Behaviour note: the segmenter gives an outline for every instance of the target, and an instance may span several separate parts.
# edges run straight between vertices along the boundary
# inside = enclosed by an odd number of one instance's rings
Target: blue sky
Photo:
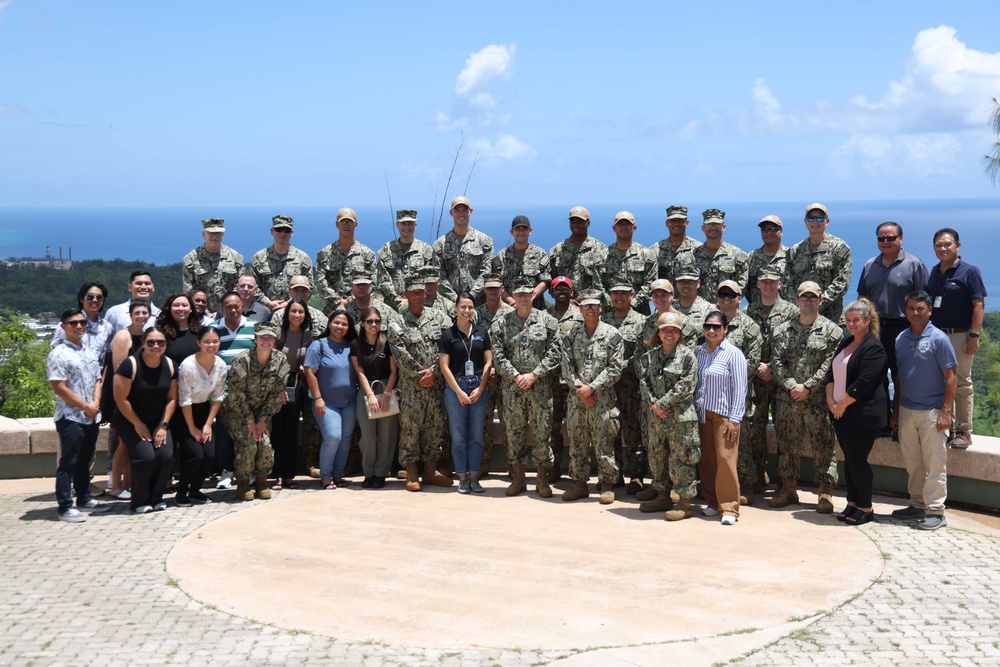
[[[993,197],[997,191],[982,174],[980,159],[994,141],[987,127],[991,98],[1000,95],[1000,2],[675,3],[671,2],[484,3],[190,2],[0,0],[0,202],[8,206],[189,205],[360,206],[385,204],[388,184],[397,207],[423,204],[445,194],[446,173],[465,135],[450,194],[462,192],[478,154],[467,194],[478,204],[874,199]]]

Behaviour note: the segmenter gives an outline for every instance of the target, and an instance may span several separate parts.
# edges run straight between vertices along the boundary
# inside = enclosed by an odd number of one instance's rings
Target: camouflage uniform
[[[323,312],[311,306],[307,306],[312,322],[310,331],[314,340],[324,337],[328,335],[328,318]],[[284,309],[280,309],[272,314],[270,322],[280,329],[284,321]]]
[[[705,342],[701,325],[693,323],[696,318],[692,318],[685,316],[685,321],[683,326],[681,343],[684,345],[693,349]],[[650,349],[649,342],[658,331],[658,320],[660,313],[654,311],[651,315],[645,318],[640,339],[645,347],[645,349]],[[705,315],[701,315],[702,323]],[[652,347],[658,347],[658,343]]]
[[[846,242],[839,238],[828,233],[815,251],[811,250],[809,237],[792,246],[786,256],[786,266],[782,297],[794,301],[796,287],[806,280],[816,281],[823,290],[819,314],[838,324],[843,324],[843,298],[850,284],[852,268],[852,256],[850,248]]]
[[[657,267],[656,258],[652,251],[638,243],[633,243],[623,256],[614,244],[608,246],[603,268],[602,281],[606,292],[619,281],[624,281],[631,284],[634,292],[634,296],[631,302],[632,309],[642,315],[650,314],[649,295],[649,285],[657,278]]]
[[[498,373],[488,383],[487,406],[486,417],[484,421],[482,463],[487,466],[491,455],[494,442],[493,429],[495,411],[502,427],[504,423],[504,411],[502,397],[502,384]],[[488,332],[496,318],[514,310],[510,305],[502,302],[495,315],[491,313],[485,303],[477,307],[474,313],[473,321],[486,327]],[[494,355],[493,369],[497,370]]]
[[[701,283],[698,295],[712,303],[716,298],[720,283],[729,279],[740,285],[741,291],[745,291],[748,278],[748,255],[743,250],[724,241],[720,247],[712,256],[707,245],[702,245],[691,253],[693,262],[700,276]]]
[[[681,498],[693,498],[697,492],[697,467],[701,454],[697,415],[694,400],[698,369],[696,355],[687,347],[678,345],[670,355],[664,354],[662,347],[656,347],[635,358],[633,365],[639,380],[639,401],[644,420],[653,488],[659,491],[670,491],[671,485]],[[669,412],[665,420],[653,413],[651,407],[654,402],[661,408]]]
[[[748,370],[748,378],[754,377],[761,358],[763,344],[761,330],[758,324],[743,312],[739,312],[729,321],[726,340],[742,351],[747,360]],[[754,466],[750,442],[750,427],[745,417],[744,422],[747,428],[740,428],[737,468],[737,474],[740,484],[752,484],[756,479],[756,466]],[[751,414],[753,403],[753,383],[748,381],[748,392],[746,402],[745,416]]]
[[[551,316],[534,308],[523,323],[514,308],[496,316],[491,327],[494,365],[502,379],[504,411],[506,415],[504,426],[507,443],[507,456],[509,463],[551,467],[554,461],[551,443],[553,405],[551,375],[556,374],[560,364],[559,345],[559,323]],[[514,381],[518,374],[533,372],[539,377],[529,390],[519,389]],[[533,445],[528,444],[529,422]]]
[[[756,284],[762,268],[768,267],[783,276],[786,269],[786,260],[788,249],[785,245],[781,245],[773,258],[768,259],[763,251],[763,247],[755,249],[748,255],[748,280],[744,292],[748,303],[760,302],[760,295]]]
[[[258,289],[255,299],[260,303],[267,305],[273,300],[284,300],[288,298],[289,281],[292,277],[300,275],[312,278],[312,259],[304,252],[292,246],[285,255],[281,256],[270,246],[259,251],[253,255],[249,264],[249,270],[256,277]]]
[[[442,438],[447,436],[448,429],[444,419],[445,411],[443,397],[445,384],[440,372],[438,344],[443,329],[451,324],[437,311],[426,307],[418,317],[408,310],[390,324],[387,337],[399,369],[400,407],[400,422],[399,461],[401,465],[422,461],[436,460],[442,455]],[[427,389],[419,385],[419,371],[431,368],[435,377],[435,384]]]
[[[463,239],[459,240],[453,230],[436,240],[432,247],[440,261],[440,274],[441,282],[438,294],[454,300],[462,292],[470,292],[477,304],[482,302],[484,275],[489,272],[493,255],[493,240],[485,234],[470,227]]]
[[[499,251],[491,261],[491,272],[501,275],[504,287],[510,295],[515,278],[525,277],[533,281],[535,286],[541,282],[549,282],[552,277],[549,268],[549,257],[541,247],[530,243],[525,250],[523,257],[519,257],[513,246],[508,246]],[[533,307],[544,310],[546,306],[543,294],[533,301]]]
[[[821,316],[811,325],[804,328],[797,318],[778,326],[773,334],[771,366],[777,387],[775,424],[778,446],[778,474],[784,479],[798,479],[802,446],[805,441],[810,441],[813,449],[817,481],[837,485],[837,469],[834,451],[834,434],[825,399],[825,376],[843,334],[840,326]],[[803,383],[809,391],[809,397],[804,401],[793,401],[787,391],[797,383]]]
[[[265,433],[260,442],[255,442],[248,434],[248,423],[264,422],[270,425],[270,421],[282,407],[286,384],[290,369],[286,356],[280,351],[272,349],[269,361],[262,368],[257,358],[256,349],[250,349],[238,354],[233,360],[228,373],[226,393],[220,412],[235,449],[235,478],[245,480],[269,475],[272,469],[274,457],[269,435]]]
[[[378,252],[377,280],[378,290],[387,303],[395,307],[398,299],[403,299],[402,304],[405,309],[404,286],[404,276],[416,273],[425,266],[439,267],[439,262],[436,254],[430,245],[415,238],[408,248],[404,248],[400,240],[396,239],[383,245]]]
[[[325,308],[328,312],[333,310],[337,302],[348,298],[351,294],[352,277],[358,274],[363,274],[371,278],[375,285],[377,259],[375,253],[368,247],[356,241],[346,254],[340,249],[339,242],[335,241],[321,249],[317,255],[316,268],[316,289],[319,296],[324,300]]]
[[[685,328],[685,342],[687,345],[687,332],[692,329],[697,330],[700,342],[704,342],[702,328],[707,315],[711,311],[717,309],[715,305],[699,296],[694,300],[691,306],[685,307],[681,304],[679,300],[675,300],[672,306],[674,310],[684,315],[687,319],[689,327]]]
[[[182,278],[182,290],[187,293],[196,288],[205,290],[208,298],[207,313],[217,312],[220,307],[222,297],[226,292],[234,291],[238,280],[243,271],[243,255],[223,244],[218,255],[210,255],[203,245],[187,253],[183,259]]]
[[[739,453],[738,472],[742,471],[740,479],[741,484],[748,480],[755,481],[760,478],[760,471],[765,465],[767,453],[767,429],[769,414],[776,411],[777,392],[780,390],[776,382],[763,380],[756,376],[756,368],[751,368],[750,383],[751,405],[749,423],[741,431],[741,441]],[[770,364],[772,356],[772,343],[774,331],[782,324],[798,319],[799,313],[798,308],[792,303],[779,298],[770,309],[765,308],[759,299],[746,307],[743,313],[757,324],[761,332],[761,350],[759,362]],[[742,437],[746,433],[745,445]]]
[[[648,476],[647,449],[643,436],[640,418],[641,407],[636,400],[639,388],[639,382],[633,362],[633,357],[645,353],[646,347],[641,337],[646,318],[634,310],[630,310],[621,323],[616,323],[614,312],[602,314],[601,321],[617,329],[623,340],[623,349],[624,369],[615,387],[621,420],[620,437],[618,441],[621,447],[615,447],[616,461],[623,476],[632,479],[640,479]]]
[[[583,243],[578,246],[569,238],[558,243],[549,250],[549,265],[551,276],[565,276],[571,279],[577,293],[587,289],[596,289],[604,292],[602,280],[603,269],[607,251],[607,246],[592,236],[588,236]]]
[[[668,237],[654,244],[648,249],[656,256],[657,270],[657,277],[674,282],[675,276],[675,266],[678,259],[690,261],[692,254],[702,244],[687,235],[676,249]]]
[[[550,376],[550,381],[553,398],[553,411],[551,427],[551,442],[556,465],[560,466],[564,449],[563,422],[566,417],[566,409],[569,390],[562,378],[560,371]],[[564,314],[560,316],[556,313],[554,304],[547,307],[547,313],[555,319],[559,326],[559,339],[569,332],[575,322],[582,321],[582,316],[578,307],[571,304]]]
[[[600,321],[593,335],[588,338],[583,322],[577,322],[560,341],[562,376],[569,390],[567,402],[567,423],[570,439],[570,478],[576,481],[587,481],[591,467],[589,454],[592,450],[598,461],[599,478],[602,484],[615,483],[619,474],[614,455],[614,444],[619,428],[619,412],[616,406],[617,398],[614,386],[623,371],[624,363],[624,342],[617,330]],[[587,384],[594,388],[597,404],[591,408],[586,407],[574,390],[577,383]]]
[[[387,332],[389,324],[400,317],[399,313],[387,303],[373,298],[370,305],[378,310],[381,320],[380,331]],[[355,329],[359,336],[362,335],[361,311],[356,304],[354,294],[341,306],[353,319],[355,323]]]
[[[425,308],[432,309],[443,315],[448,321],[448,326],[454,323],[456,316],[456,302],[442,295],[439,290],[433,303],[424,303]],[[400,311],[404,311],[408,308],[401,307]]]

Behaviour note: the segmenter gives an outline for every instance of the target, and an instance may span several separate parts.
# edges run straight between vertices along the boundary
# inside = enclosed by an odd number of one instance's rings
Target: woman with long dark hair
[[[306,300],[292,297],[281,311],[283,315],[275,347],[286,355],[291,370],[286,383],[285,399],[281,410],[272,418],[271,431],[271,441],[274,454],[272,473],[276,480],[271,489],[278,490],[285,488],[294,489],[299,487],[294,480],[297,471],[298,457],[298,437],[300,418],[305,400],[306,384],[301,372],[301,365],[312,342],[312,319]]]
[[[168,342],[166,356],[174,361],[175,367],[179,365],[184,359],[198,351],[197,333],[201,328],[201,319],[194,310],[191,298],[183,293],[175,293],[168,296],[161,307],[161,311],[156,321],[156,327],[165,333]]]
[[[350,354],[360,388],[357,398],[356,413],[361,432],[360,449],[362,457],[361,466],[364,477],[363,488],[383,488],[392,463],[399,432],[399,414],[369,419],[368,413],[376,414],[387,412],[389,401],[398,379],[398,369],[388,344],[385,332],[381,331],[382,317],[379,310],[374,307],[368,307],[360,312],[362,332],[352,343]]]
[[[108,293],[107,287],[98,282],[90,281],[81,286],[77,294],[78,306],[85,316],[87,327],[82,339],[81,346],[94,352],[103,366],[114,332],[114,326],[101,315]],[[61,327],[56,329],[51,344],[53,348],[66,340],[65,333]]]
[[[185,426],[174,431],[180,451],[181,471],[175,501],[180,506],[208,502],[208,497],[200,490],[215,463],[215,442],[213,434],[213,425],[222,403],[225,393],[228,366],[217,355],[220,344],[219,330],[207,326],[197,332],[199,351],[181,362],[178,372],[178,400]]]

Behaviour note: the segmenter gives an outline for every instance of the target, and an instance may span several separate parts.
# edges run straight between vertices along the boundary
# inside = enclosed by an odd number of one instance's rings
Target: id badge
[[[475,371],[474,363],[469,359],[465,364],[464,370],[464,374],[466,377],[470,377],[474,376],[474,369]]]
[[[941,306],[942,301],[942,297],[943,296],[939,295],[934,298],[933,304],[932,308],[940,308]]]

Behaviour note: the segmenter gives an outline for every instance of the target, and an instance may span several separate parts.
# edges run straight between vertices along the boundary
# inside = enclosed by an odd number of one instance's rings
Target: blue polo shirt
[[[932,298],[933,308],[930,320],[939,328],[970,328],[972,322],[973,300],[985,299],[987,292],[979,269],[959,258],[953,266],[943,273],[940,270],[940,263],[934,266],[929,275],[926,290]]]
[[[944,369],[958,367],[954,349],[947,335],[932,323],[928,323],[919,336],[915,337],[910,327],[900,333],[895,342],[897,361],[899,370],[900,402],[902,406],[912,410],[927,410],[942,409],[944,402],[945,380],[943,374]]]

